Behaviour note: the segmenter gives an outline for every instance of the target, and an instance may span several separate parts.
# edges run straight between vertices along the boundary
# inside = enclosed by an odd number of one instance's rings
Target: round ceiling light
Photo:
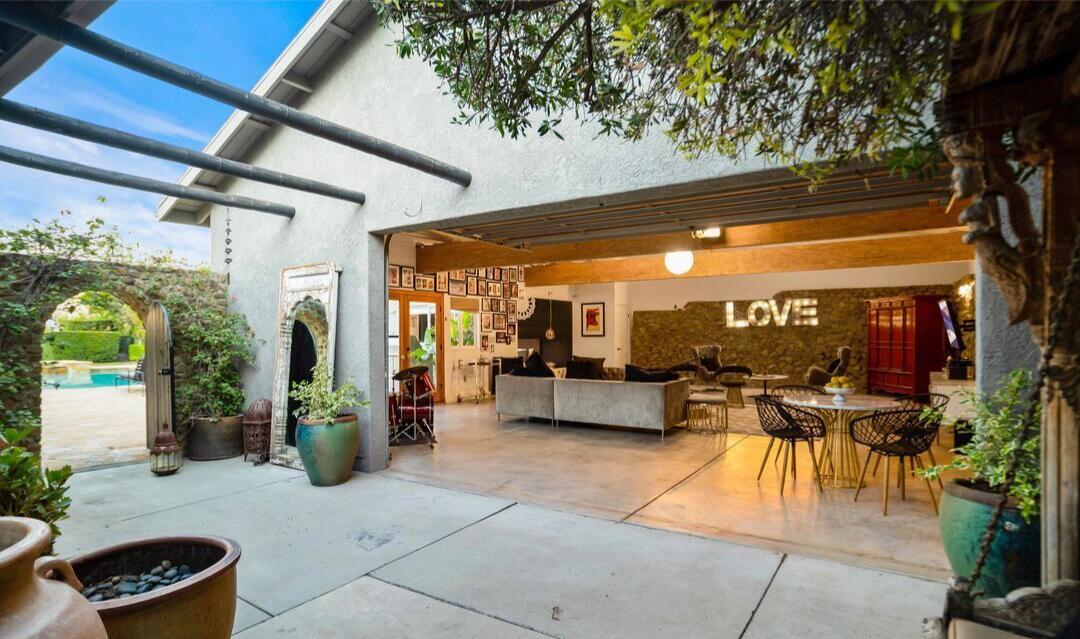
[[[692,251],[675,251],[665,254],[664,263],[667,270],[674,275],[681,275],[690,271],[694,263],[694,256]]]

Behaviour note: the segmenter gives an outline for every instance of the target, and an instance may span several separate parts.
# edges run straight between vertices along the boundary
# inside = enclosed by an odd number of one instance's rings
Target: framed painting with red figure
[[[581,328],[580,333],[582,337],[605,337],[605,306],[603,302],[597,303],[581,303]]]

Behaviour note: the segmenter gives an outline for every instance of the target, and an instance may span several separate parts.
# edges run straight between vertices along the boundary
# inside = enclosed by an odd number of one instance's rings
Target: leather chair
[[[805,380],[807,384],[814,386],[824,386],[828,384],[832,376],[842,376],[846,374],[850,362],[851,354],[851,348],[847,346],[843,346],[838,349],[836,358],[833,360],[824,368],[815,365],[810,367],[805,374]]]

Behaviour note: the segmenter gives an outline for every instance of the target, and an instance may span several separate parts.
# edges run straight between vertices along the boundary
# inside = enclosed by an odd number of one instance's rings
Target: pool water
[[[69,370],[65,373],[50,373],[42,374],[43,386],[47,388],[66,389],[81,389],[105,387],[126,386],[127,382],[119,378],[120,375],[128,373],[128,369],[114,370],[93,371],[85,370]]]

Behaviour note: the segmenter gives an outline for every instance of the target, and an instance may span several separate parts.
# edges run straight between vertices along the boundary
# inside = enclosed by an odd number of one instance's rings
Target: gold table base
[[[687,430],[691,432],[710,433],[722,433],[727,431],[727,403],[697,402],[690,400],[687,404]]]
[[[821,474],[821,481],[824,486],[836,488],[856,488],[860,486],[858,453],[855,442],[850,436],[849,427],[851,420],[873,411],[815,409],[811,409],[822,417],[826,426],[826,433],[823,446],[820,452],[818,464]]]

